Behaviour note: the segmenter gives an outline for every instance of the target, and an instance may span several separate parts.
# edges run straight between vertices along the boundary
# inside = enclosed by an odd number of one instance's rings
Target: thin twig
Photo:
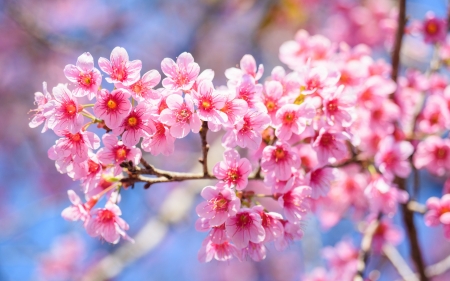
[[[382,249],[384,254],[389,260],[403,279],[403,280],[412,281],[418,281],[417,277],[411,269],[395,247],[389,244],[385,244]]]
[[[206,176],[210,176],[210,174],[208,170],[207,159],[207,157],[209,149],[209,145],[207,142],[207,138],[208,124],[206,121],[202,121],[202,126],[199,133],[201,137],[202,147],[202,158],[199,159],[199,161],[203,166],[203,174],[206,178]]]

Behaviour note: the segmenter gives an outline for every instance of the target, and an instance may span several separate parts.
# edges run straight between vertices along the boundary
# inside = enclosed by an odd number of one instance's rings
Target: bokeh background
[[[88,50],[97,62],[98,57],[107,57],[115,46],[125,47],[131,58],[143,60],[143,71],[160,68],[160,61],[166,57],[174,58],[184,51],[192,53],[202,69],[212,68],[215,72],[215,85],[226,85],[224,69],[235,66],[244,54],[251,54],[265,66],[267,76],[273,67],[280,64],[278,57],[279,45],[292,38],[298,29],[303,28],[314,34],[323,33],[335,42],[345,41],[352,46],[363,42],[373,48],[375,57],[383,57],[389,61],[389,21],[395,14],[392,9],[397,1],[383,0],[282,0],[278,1],[260,0],[128,0],[0,0],[0,280],[85,280],[89,277],[95,280],[302,280],[303,274],[324,263],[320,255],[320,248],[334,245],[346,236],[358,246],[360,237],[351,222],[346,220],[326,231],[321,228],[316,218],[312,217],[305,226],[305,238],[280,253],[269,247],[267,259],[259,264],[252,261],[202,264],[197,261],[197,252],[206,234],[195,232],[194,225],[196,217],[194,206],[200,201],[197,194],[208,182],[187,182],[155,185],[147,191],[139,185],[122,193],[123,218],[130,224],[129,235],[136,238],[136,245],[123,241],[116,245],[110,245],[88,236],[81,224],[67,222],[59,215],[68,204],[67,189],[78,190],[78,184],[66,176],[59,174],[47,156],[47,151],[57,138],[51,131],[41,135],[40,129],[29,129],[28,123],[32,115],[27,112],[33,108],[34,93],[42,90],[42,82],[46,81],[50,88],[67,81],[63,73],[64,65],[75,63],[78,56]],[[201,153],[198,135],[192,135],[176,143],[176,153],[169,158],[144,156],[158,167],[179,171],[188,171],[202,168],[195,162]],[[428,265],[450,255],[450,243],[444,240],[441,228],[426,229],[421,218],[417,217],[420,241]],[[420,39],[407,36],[402,53],[402,61],[405,65],[425,70],[431,51]],[[416,1],[407,2],[409,19],[422,19],[428,10],[433,10],[438,17],[447,17],[447,0]],[[443,180],[423,174],[419,201],[424,202],[429,196],[440,196]],[[379,269],[382,273],[379,280],[394,280],[397,275],[387,260],[381,256],[370,259],[369,269]],[[223,149],[216,140],[221,136],[212,134],[208,137],[213,146],[210,167],[220,160]],[[408,249],[404,242],[398,249],[406,258]],[[450,280],[450,274],[432,280]]]

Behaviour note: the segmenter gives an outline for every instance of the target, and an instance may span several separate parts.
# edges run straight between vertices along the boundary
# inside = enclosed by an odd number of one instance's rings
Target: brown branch
[[[203,174],[205,177],[210,176],[210,174],[208,170],[207,161],[207,157],[209,149],[209,145],[207,142],[207,138],[208,124],[206,121],[202,121],[202,126],[199,133],[201,137],[202,147],[202,154],[203,154],[202,158],[199,159],[199,161],[203,166]]]
[[[400,54],[406,21],[406,0],[399,0],[399,7],[398,24],[394,45],[392,56],[392,70],[391,77],[394,82],[398,81],[397,80],[398,75],[400,66]]]
[[[171,172],[162,170],[156,168],[150,164],[143,158],[141,158],[140,163],[147,169],[140,169],[135,172],[139,174],[144,174],[155,175],[159,177],[165,177],[170,179],[172,176]]]

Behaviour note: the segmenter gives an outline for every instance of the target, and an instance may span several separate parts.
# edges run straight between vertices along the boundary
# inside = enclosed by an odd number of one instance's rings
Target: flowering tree
[[[293,40],[284,43],[280,48],[279,58],[290,70],[277,66],[269,73],[250,55],[243,55],[239,65],[226,70],[227,86],[213,85],[214,70],[202,70],[190,53],[184,52],[175,60],[166,58],[161,61],[162,80],[159,70],[150,70],[141,75],[142,65],[140,60],[130,60],[127,51],[121,47],[113,48],[109,58],[98,58],[98,70],[90,53],[81,54],[75,65],[69,64],[63,69],[68,82],[55,86],[50,93],[44,81],[43,91],[35,94],[36,108],[29,127],[43,126],[42,132],[52,129],[59,138],[48,151],[49,158],[54,160],[58,171],[81,183],[81,191],[68,190],[68,195],[72,205],[62,211],[63,219],[82,222],[88,234],[114,244],[122,238],[134,242],[126,233],[130,226],[121,218],[120,199],[140,182],[146,190],[155,184],[206,179],[214,180],[214,185],[205,186],[201,192],[202,201],[196,208],[198,219],[195,224],[196,230],[207,233],[198,253],[201,262],[251,259],[260,262],[268,254],[265,246],[272,242],[277,250],[282,251],[291,243],[303,237],[303,226],[311,213],[316,215],[324,227],[331,227],[348,215],[363,232],[360,247],[345,239],[332,248],[324,248],[323,255],[330,269],[318,268],[306,276],[305,280],[375,280],[365,269],[370,255],[384,254],[390,259],[404,280],[427,280],[442,272],[433,267],[426,267],[413,218],[414,212],[422,213],[427,226],[444,225],[444,236],[450,239],[450,199],[448,194],[441,198],[431,197],[424,206],[416,201],[418,189],[418,171],[423,169],[436,176],[446,176],[450,171],[450,142],[446,136],[450,126],[450,91],[440,71],[450,58],[450,43],[446,41],[447,21],[428,14],[422,22],[406,22],[406,1],[400,0],[397,14],[384,14],[385,43],[392,49],[391,62],[373,58],[369,45],[334,44],[324,35],[311,35],[305,30],[299,30]],[[170,157],[176,150],[176,140],[192,134],[198,134],[202,151],[201,159],[202,173],[175,172],[160,169],[145,160],[145,153]],[[400,52],[404,33],[412,34],[421,33],[425,42],[433,45],[436,51],[426,74],[409,68],[403,74],[400,70]],[[399,256],[394,247],[403,239],[401,229],[393,223],[391,218],[401,209],[414,268],[410,268]],[[217,163],[208,163],[209,145],[207,139],[208,131],[222,132],[223,160]],[[105,133],[100,137],[88,129],[95,125]],[[111,87],[102,89],[102,72]],[[413,179],[409,189],[407,178]],[[263,185],[251,184],[260,181]]]

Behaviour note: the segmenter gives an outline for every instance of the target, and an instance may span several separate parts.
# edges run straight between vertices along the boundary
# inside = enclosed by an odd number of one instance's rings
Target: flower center
[[[108,99],[107,106],[109,109],[115,109],[117,106],[117,104],[114,100],[110,99],[109,101]]]
[[[116,151],[116,161],[118,162],[122,162],[126,159],[127,153],[127,149],[124,147],[119,147]]]
[[[70,137],[69,137],[72,142],[80,142],[80,141],[82,138],[80,133],[75,133],[77,134],[71,134]]]
[[[284,123],[287,124],[292,124],[294,121],[295,117],[295,113],[293,112],[286,112],[283,119],[284,119]]]
[[[276,108],[276,103],[274,101],[270,100],[266,102],[266,107],[270,113],[271,112],[274,111]]]
[[[239,177],[239,175],[236,169],[230,169],[227,174],[228,178],[231,182],[235,183]]]
[[[237,226],[240,228],[244,228],[248,226],[251,222],[251,219],[249,214],[247,213],[242,213],[237,215]]]
[[[435,152],[436,158],[441,160],[446,158],[447,156],[447,150],[445,148],[441,147],[439,148],[437,148]]]
[[[90,174],[95,173],[97,173],[99,171],[100,165],[95,162],[91,160],[88,160],[88,170]]]
[[[139,95],[141,94],[142,90],[142,86],[141,81],[139,81],[132,86],[131,87],[133,91],[134,92]]]
[[[327,107],[328,112],[332,113],[336,112],[338,108],[337,103],[337,101],[336,100],[332,100],[328,102]]]
[[[228,206],[228,200],[225,198],[224,198],[222,194],[219,194],[219,197],[216,198],[213,203],[213,209],[217,211],[220,211],[227,210]]]
[[[207,100],[205,100],[202,102],[202,106],[204,110],[207,110],[211,108],[211,102]]]
[[[66,105],[66,109],[65,107],[67,113],[71,116],[72,116],[77,112],[77,108],[73,101],[72,101]]]
[[[104,210],[100,210],[98,213],[98,220],[103,223],[110,222],[114,220],[115,216],[115,214],[111,211],[106,209]]]
[[[160,104],[158,109],[159,111],[160,114],[165,108],[166,110],[168,107],[165,100],[162,100]]]
[[[426,28],[426,32],[429,34],[433,35],[437,33],[438,31],[438,25],[434,22],[429,22],[428,24],[427,22]]]
[[[129,117],[128,120],[128,125],[132,127],[136,126],[138,123],[138,119],[136,117],[132,116],[133,117]]]
[[[286,155],[285,151],[281,147],[277,147],[274,151],[275,161],[278,162],[279,160],[283,160],[284,159]]]
[[[187,122],[191,115],[191,111],[185,108],[184,108],[180,110],[177,115],[177,122],[181,122],[183,123]]]
[[[323,146],[328,146],[332,144],[334,137],[332,134],[328,133],[324,133],[322,136],[322,137],[320,141],[320,145]]]
[[[80,78],[79,82],[85,86],[91,86],[92,80],[91,73],[86,73],[88,74],[83,74]]]

